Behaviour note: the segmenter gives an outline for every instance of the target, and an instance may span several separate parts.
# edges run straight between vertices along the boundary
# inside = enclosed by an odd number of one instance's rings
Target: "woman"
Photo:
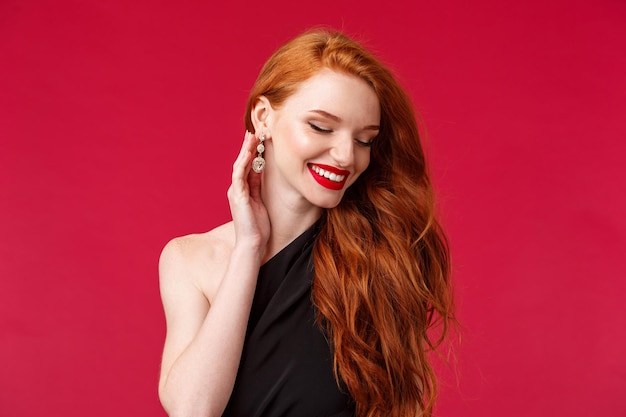
[[[228,196],[233,220],[205,234],[176,238],[165,247],[160,260],[161,291],[168,324],[159,388],[162,404],[170,416],[430,416],[436,392],[434,376],[426,355],[444,338],[449,323],[454,320],[446,240],[434,216],[432,193],[411,102],[386,69],[361,46],[340,33],[313,31],[299,36],[279,49],[264,66],[251,92],[246,112],[246,132],[241,152],[235,161]],[[432,341],[428,331],[437,320],[441,322],[440,338]]]

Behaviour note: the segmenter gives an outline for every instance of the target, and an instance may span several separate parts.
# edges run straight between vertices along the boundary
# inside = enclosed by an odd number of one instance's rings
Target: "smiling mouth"
[[[337,191],[343,188],[350,173],[350,171],[342,170],[327,165],[309,164],[308,167],[314,179],[322,186],[328,189]]]
[[[320,168],[319,166],[315,165],[311,165],[310,168],[311,170],[320,176],[325,178],[333,182],[335,182],[340,183],[344,181],[346,177],[346,175],[338,174],[334,172],[332,172],[327,169]]]

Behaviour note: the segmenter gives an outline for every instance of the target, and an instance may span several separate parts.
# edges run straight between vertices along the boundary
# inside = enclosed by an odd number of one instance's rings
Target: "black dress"
[[[354,413],[354,404],[351,398],[338,387],[333,372],[331,349],[322,331],[316,323],[316,312],[311,300],[311,291],[313,272],[311,256],[318,225],[316,223],[261,267],[251,311],[241,360],[233,392],[223,416],[232,417],[352,417]]]

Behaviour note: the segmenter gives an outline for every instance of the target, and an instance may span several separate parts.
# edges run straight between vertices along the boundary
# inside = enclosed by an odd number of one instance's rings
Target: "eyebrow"
[[[316,110],[311,110],[312,113],[315,113],[327,118],[328,118],[336,122],[341,122],[341,118],[335,115],[323,110],[319,109],[314,109]],[[378,131],[380,130],[380,126],[376,125],[369,125],[365,127],[364,126],[363,130],[371,130]]]

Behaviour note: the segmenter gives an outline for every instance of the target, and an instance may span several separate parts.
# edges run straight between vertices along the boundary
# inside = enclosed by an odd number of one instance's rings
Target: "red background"
[[[443,371],[438,416],[626,416],[626,300],[626,203],[624,182],[626,155],[626,3],[620,0],[504,2],[500,1],[370,2],[347,0],[233,2],[220,6],[198,1],[0,1],[0,306],[0,416],[164,416],[155,393],[165,324],[158,294],[157,261],[162,246],[175,235],[204,231],[230,219],[225,195],[232,165],[243,135],[242,117],[246,96],[264,60],[280,44],[306,28],[322,24],[341,28],[362,40],[392,67],[415,101],[427,131],[427,143],[442,214],[451,241],[464,341],[457,351],[457,365]]]

